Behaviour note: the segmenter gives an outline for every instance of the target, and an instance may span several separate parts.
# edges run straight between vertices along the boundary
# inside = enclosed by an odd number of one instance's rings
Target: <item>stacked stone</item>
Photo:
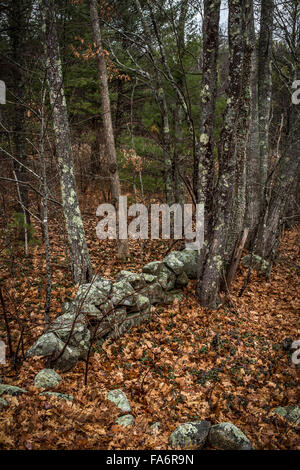
[[[41,356],[51,358],[55,363],[55,367],[61,370],[69,370],[81,359],[86,357],[92,339],[103,339],[109,337],[117,338],[131,328],[149,320],[151,305],[171,303],[175,300],[182,300],[184,294],[182,289],[188,284],[189,279],[197,279],[197,252],[192,250],[173,251],[161,261],[151,262],[144,266],[140,274],[124,270],[119,272],[114,283],[100,276],[96,276],[91,283],[80,286],[73,302],[63,304],[63,314],[57,318],[48,329],[27,352],[26,357]]]

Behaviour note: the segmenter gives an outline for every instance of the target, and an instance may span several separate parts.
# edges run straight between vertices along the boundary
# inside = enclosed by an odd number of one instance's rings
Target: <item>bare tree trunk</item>
[[[247,107],[244,102],[248,100],[247,89],[247,79],[246,74],[250,67],[245,58],[251,54],[246,54],[246,36],[245,31],[247,7],[250,3],[246,0],[239,1],[229,0],[229,18],[228,23],[229,45],[229,77],[227,95],[227,102],[221,136],[219,160],[219,175],[218,182],[215,192],[215,200],[213,216],[213,226],[207,244],[207,253],[205,257],[202,270],[199,274],[197,293],[201,305],[213,308],[217,306],[219,288],[224,272],[226,248],[232,210],[232,203],[233,197],[232,184],[236,179],[236,173],[241,170],[245,149],[246,141],[242,124],[246,124]]]
[[[175,137],[174,146],[174,156],[173,158],[174,174],[175,202],[183,206],[185,199],[185,186],[184,182],[185,172],[185,167],[184,165],[186,158],[183,154],[183,125],[185,113],[180,102],[176,103],[174,130]],[[183,90],[185,86],[184,65],[183,61],[185,49],[185,29],[188,10],[188,0],[181,0],[180,11],[178,25],[174,25],[174,29],[176,30],[176,35],[178,54],[178,63],[177,67],[180,72],[177,81],[177,85],[180,90]]]
[[[44,114],[46,91],[43,87],[42,94],[41,106],[40,121],[40,149],[41,171],[43,187],[43,231],[45,248],[46,268],[47,282],[46,287],[45,306],[44,315],[45,327],[45,331],[48,329],[50,322],[51,292],[52,278],[51,272],[50,257],[50,240],[49,236],[48,213],[48,193],[47,178],[46,169],[45,150],[44,146],[45,134],[45,118]]]
[[[101,32],[96,0],[90,0],[90,13],[93,35],[93,39],[97,47],[98,74],[101,100],[103,124],[107,152],[108,156],[111,181],[112,204],[118,209],[119,202],[119,198],[121,195],[121,191],[118,168],[113,128],[112,121],[110,101],[108,85],[106,64],[105,57],[102,45]],[[118,239],[118,254],[120,258],[129,257],[129,249],[127,240]]]
[[[269,138],[269,126],[271,103],[272,74],[271,69],[272,41],[273,22],[274,0],[262,0],[261,5],[260,30],[258,49],[258,103],[259,125],[260,164],[260,170],[261,176],[260,180],[261,188],[260,192],[261,198],[261,202],[263,203],[265,195],[265,186],[268,175]]]
[[[92,270],[82,220],[78,199],[75,176],[67,108],[64,91],[62,70],[56,28],[54,0],[40,0],[40,7],[44,22],[43,29],[45,36],[45,41],[47,61],[46,65],[53,116],[54,131],[58,158],[63,209],[65,220],[74,282],[79,284],[89,282],[92,277]]]
[[[14,147],[13,151],[17,160],[27,167],[26,138],[25,128],[26,120],[25,93],[25,68],[24,43],[27,24],[27,15],[31,7],[31,2],[20,0],[16,0],[11,3],[9,10],[9,26],[13,63],[13,75],[12,73],[13,84],[12,91],[14,96],[13,98],[15,102],[14,109],[13,143]],[[18,197],[19,201],[17,212],[24,216],[24,226],[20,233],[20,238],[25,239],[26,233],[28,236],[28,231],[25,226],[30,223],[29,203],[28,196],[28,190],[27,186],[23,184],[19,186],[19,193]],[[15,160],[13,163],[17,181],[28,181],[28,174],[24,167]]]
[[[157,91],[155,92],[156,98],[160,111],[162,119],[162,133],[164,166],[163,170],[166,198],[167,204],[172,205],[174,201],[174,192],[172,174],[171,143],[169,117],[169,111],[165,94],[162,82],[162,74],[160,70],[161,69],[157,55],[155,50],[153,50],[152,43],[152,35],[148,24],[144,16],[144,13],[139,0],[135,0],[135,4],[141,20],[150,57],[153,64]],[[153,17],[151,15],[151,20],[153,23]]]
[[[255,44],[250,34],[251,11],[249,9],[253,10],[252,2],[245,6],[245,13],[243,24],[244,31],[243,56],[243,66],[241,88],[241,96],[239,106],[239,120],[236,139],[236,164],[235,179],[233,187],[233,202],[230,220],[230,229],[228,232],[228,237],[226,251],[226,261],[231,264],[234,253],[234,249],[237,241],[243,232],[246,208],[246,155],[250,117],[251,99],[250,79],[251,73],[251,62],[255,48]]]
[[[298,131],[300,123],[300,118],[295,105],[291,105],[294,106],[292,114],[292,120],[293,124],[288,137],[288,145],[284,152],[284,154],[281,158],[276,172],[277,176],[273,185],[269,200],[267,201],[266,214],[263,226],[260,229],[256,252],[266,259],[272,260],[274,249],[279,233],[280,224],[284,214],[284,210],[290,195],[290,191],[299,173],[300,167],[300,140]]]
[[[183,124],[184,112],[181,106],[177,104],[175,111],[175,119],[174,128],[175,132],[174,153],[174,176],[175,198],[175,202],[183,206],[185,201],[185,196],[184,192],[185,188],[184,181],[184,156],[182,153],[183,144],[182,131]]]
[[[164,172],[164,181],[165,187],[166,201],[168,205],[172,205],[174,201],[174,195],[172,175],[171,143],[170,132],[168,109],[164,90],[159,77],[157,73],[157,81],[158,85],[157,100],[159,105],[162,118],[162,134],[163,138]]]
[[[249,137],[247,145],[246,172],[246,205],[245,224],[249,229],[248,243],[251,243],[253,231],[258,222],[259,218],[261,197],[260,174],[260,157],[259,134],[258,107],[258,95],[257,72],[257,51],[255,47],[252,53],[251,80],[251,110],[249,132]],[[249,39],[254,46],[256,43],[253,8],[249,13]]]
[[[219,32],[220,0],[204,0],[204,7],[203,36],[203,61],[201,91],[201,105],[199,135],[199,142],[196,150],[194,166],[194,190],[197,203],[201,203],[205,204],[205,223],[206,229],[211,226],[212,197],[214,177],[214,131],[215,111],[218,79],[217,76],[217,62],[219,42]]]

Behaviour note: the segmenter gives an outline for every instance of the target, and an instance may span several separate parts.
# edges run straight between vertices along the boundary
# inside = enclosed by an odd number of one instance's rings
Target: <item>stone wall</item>
[[[92,283],[81,285],[73,301],[63,305],[63,314],[54,320],[48,329],[26,353],[26,357],[37,356],[42,356],[49,359],[51,366],[61,370],[69,370],[81,359],[86,357],[91,341],[111,337],[116,338],[123,334],[132,327],[140,324],[150,318],[150,309],[151,305],[172,303],[175,299],[181,300],[183,296],[183,289],[190,279],[197,279],[197,252],[192,250],[185,250],[172,252],[161,261],[151,262],[144,266],[140,274],[123,270],[118,273],[114,282],[99,276],[95,276]]]

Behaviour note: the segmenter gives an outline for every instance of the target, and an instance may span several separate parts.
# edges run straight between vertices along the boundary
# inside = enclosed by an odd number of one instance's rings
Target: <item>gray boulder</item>
[[[128,400],[125,394],[122,390],[118,389],[114,389],[116,390],[109,391],[107,395],[107,399],[112,402],[120,409],[124,412],[130,412],[131,408]]]
[[[111,310],[112,305],[109,299],[112,291],[112,283],[111,281],[96,275],[92,283],[86,284],[79,286],[78,291],[73,303],[76,310],[83,313],[88,316],[92,318],[98,318],[99,314]]]
[[[197,279],[197,275],[198,255],[198,251],[194,250],[186,249],[183,250],[179,252],[176,252],[176,256],[178,260],[182,262],[184,266],[183,271],[185,272],[189,279]]]
[[[142,313],[144,312],[138,312],[138,313],[130,315],[127,316],[124,322],[120,325],[119,324],[118,330],[119,336],[117,336],[114,334],[109,335],[109,337],[114,337],[112,338],[118,337],[131,329],[133,327],[138,326],[147,321],[150,319],[150,315],[148,312]]]
[[[61,376],[56,372],[52,369],[43,369],[35,376],[34,383],[37,388],[41,388],[48,389],[54,388],[58,386],[62,380]]]
[[[127,414],[127,415],[122,416],[116,419],[115,423],[123,427],[128,427],[133,425],[135,421],[135,419],[131,414]]]
[[[68,340],[68,345],[69,345],[78,349],[80,353],[80,358],[84,359],[88,350],[90,342],[90,334],[85,316],[78,313],[66,313],[56,318],[51,325],[49,332],[55,333],[65,344]]]
[[[157,281],[157,276],[155,276],[151,274],[144,273],[142,274],[143,276],[144,281],[145,279],[146,284],[153,283],[155,281]]]
[[[99,322],[94,328],[96,328],[96,333],[95,338],[99,339],[110,332],[113,332],[115,335],[115,337],[119,337],[121,333],[119,332],[122,330],[122,326],[127,316],[127,312],[126,307],[119,307],[121,308],[116,308],[108,315],[103,315],[102,321],[99,317]],[[95,332],[93,328],[92,335],[94,335]]]
[[[182,274],[184,271],[184,264],[180,259],[180,252],[176,251],[172,252],[168,255],[168,256],[163,259],[164,264],[173,272],[178,276]]]
[[[81,357],[81,351],[74,347],[70,347],[69,345],[65,347],[65,343],[60,339],[53,333],[47,333],[40,337],[37,341],[26,353],[26,357],[32,357],[36,356],[41,357],[49,357],[53,360],[57,357],[59,358],[55,362],[55,367],[61,370],[66,371],[70,370],[77,362]],[[63,350],[64,350],[63,354],[59,357],[58,357]]]
[[[161,284],[162,283],[157,282],[157,278],[156,276],[149,275],[149,277],[151,276],[152,282],[147,282],[146,286],[141,292],[142,295],[148,297],[149,300],[151,305],[164,302],[165,294],[165,292]]]
[[[16,396],[21,394],[28,393],[27,391],[19,387],[5,384],[0,384],[0,396],[3,395],[7,395]]]
[[[144,273],[156,276],[156,280],[161,286],[163,290],[170,290],[174,288],[176,279],[176,276],[172,270],[168,268],[164,262],[156,261],[149,263],[142,268]]]
[[[227,422],[222,422],[224,423],[217,424],[211,427],[209,434],[209,441],[211,445],[217,449],[224,450],[251,450],[252,446],[250,441],[241,430],[231,423]]]
[[[184,294],[182,291],[178,290],[174,290],[165,293],[165,300],[164,298],[165,303],[170,304],[174,302],[176,300],[180,302],[181,301],[184,299]]]
[[[145,286],[146,282],[144,278],[143,274],[139,274],[131,272],[132,271],[123,270],[118,273],[116,277],[116,281],[124,281],[124,280],[130,284],[135,290],[138,290]]]
[[[197,449],[201,449],[204,445],[208,435],[211,425],[209,421],[200,421],[196,422],[191,422],[185,423],[176,428],[171,435],[169,440],[170,444],[173,449],[189,449],[193,448]]]
[[[67,313],[65,313],[54,320],[47,333],[43,334],[27,352],[25,357],[39,356],[51,358],[54,362],[55,367],[65,371],[69,370],[76,364],[79,359],[85,359],[90,343],[90,333],[84,315],[69,310]],[[64,351],[62,355],[58,357],[62,351]],[[56,356],[59,359],[55,360]]]
[[[121,280],[123,281],[118,281],[117,283],[113,284],[112,291],[112,295],[111,299],[114,306],[133,306],[134,304],[134,294],[135,292],[133,288],[130,283],[125,280]]]
[[[188,284],[189,280],[189,279],[186,273],[184,271],[183,273],[176,277],[176,281],[175,286],[177,288],[183,288]]]
[[[150,301],[148,297],[144,295],[140,294],[135,294],[134,299],[137,312],[138,311],[142,312],[149,311],[150,309]]]
[[[280,407],[276,408],[273,412],[276,414],[280,415],[283,419],[290,423],[300,427],[300,409],[298,406],[294,405],[289,405],[291,406],[284,407]]]

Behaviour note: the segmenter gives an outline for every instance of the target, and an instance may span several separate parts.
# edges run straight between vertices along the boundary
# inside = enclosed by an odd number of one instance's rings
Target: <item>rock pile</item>
[[[63,314],[52,323],[49,328],[26,353],[26,357],[41,356],[49,359],[49,364],[57,369],[65,371],[69,370],[81,359],[85,358],[90,347],[91,339],[105,339],[109,337],[119,337],[132,327],[140,324],[150,318],[150,305],[169,303],[183,298],[183,289],[190,279],[197,279],[197,251],[187,249],[172,252],[161,261],[150,262],[144,266],[140,274],[124,270],[119,272],[115,282],[96,275],[92,283],[81,285],[73,301],[63,305]]]

